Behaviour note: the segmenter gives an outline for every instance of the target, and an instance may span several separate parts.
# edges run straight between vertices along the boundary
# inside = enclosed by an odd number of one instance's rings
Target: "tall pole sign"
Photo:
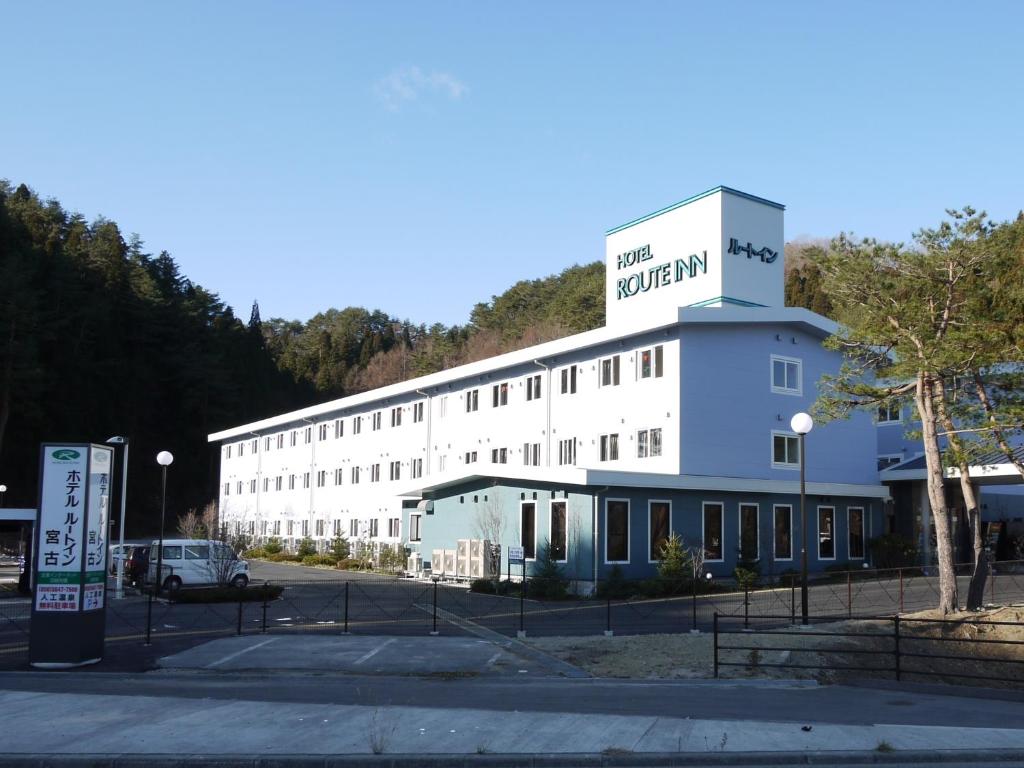
[[[108,505],[113,449],[104,446],[85,444],[43,444],[41,451],[39,508],[36,526],[36,542],[34,562],[36,591],[33,602],[30,642],[30,664],[42,668],[64,668],[99,662],[102,657],[104,640]]]

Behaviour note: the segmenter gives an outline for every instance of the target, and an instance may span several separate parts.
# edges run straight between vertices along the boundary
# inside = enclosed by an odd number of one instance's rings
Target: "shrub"
[[[267,552],[262,548],[257,547],[246,550],[241,554],[244,559],[265,559]]]
[[[269,555],[282,552],[282,546],[279,538],[276,537],[271,537],[263,546],[263,551]]]
[[[870,550],[877,568],[897,568],[910,566],[915,564],[917,556],[917,550],[913,543],[905,537],[896,533],[889,533],[876,537],[870,541]]]
[[[470,590],[477,593],[503,595],[518,594],[518,586],[508,581],[497,581],[490,579],[475,579],[470,586]]]
[[[734,575],[738,589],[746,591],[756,589],[759,583],[760,573],[756,568],[751,568],[741,565],[734,568]]]
[[[315,543],[308,537],[304,537],[299,543],[297,553],[300,559],[309,555],[313,555],[317,554],[317,549]]]
[[[332,539],[330,547],[330,553],[335,562],[343,560],[350,557],[351,549],[348,540],[340,536],[337,536]]]
[[[560,565],[554,558],[550,542],[545,541],[543,545],[539,556],[536,561],[533,575],[528,581],[528,591],[533,596],[545,599],[561,599],[566,597],[568,584]]]
[[[279,552],[267,555],[267,560],[274,562],[299,562],[300,558],[297,554],[293,554],[285,552]]]
[[[678,534],[672,533],[662,544],[658,569],[659,576],[663,579],[670,580],[679,580],[692,578],[693,566],[691,558]]]
[[[626,580],[620,565],[613,566],[606,579],[598,583],[596,593],[599,598],[610,598],[614,599],[628,597],[633,593],[633,588]]]
[[[367,562],[354,558],[349,557],[341,560],[336,563],[335,568],[342,570],[358,570],[366,568],[370,565]]]

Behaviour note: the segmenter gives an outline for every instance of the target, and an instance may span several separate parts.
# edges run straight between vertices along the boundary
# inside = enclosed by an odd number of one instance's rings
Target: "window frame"
[[[554,558],[554,562],[561,563],[568,563],[568,504],[566,498],[556,499],[553,498],[549,500],[548,520],[549,526],[549,531],[548,542],[554,548],[554,509],[556,505],[563,505],[563,558]]]
[[[818,561],[834,561],[837,559],[836,526],[837,521],[835,505],[817,505],[816,510],[816,537],[817,547],[816,552]],[[822,541],[821,536],[821,514],[823,510],[831,510],[832,528],[831,533],[832,555],[828,557],[821,555],[821,548]]]
[[[702,501],[701,508],[702,512],[701,523],[701,544],[704,554],[704,563],[717,563],[724,562],[726,550],[725,545],[725,505],[723,501]],[[716,506],[719,508],[719,521],[721,532],[721,540],[719,544],[720,552],[721,557],[713,558],[708,556],[708,548],[706,544],[706,536],[707,508]]]
[[[775,503],[773,507],[772,530],[772,554],[774,562],[793,562],[795,547],[793,521],[793,505]],[[788,528],[789,532],[789,557],[779,557],[777,545],[777,518],[779,511],[784,509],[788,510],[789,522]]]
[[[774,354],[770,354],[770,385],[772,394],[779,394],[795,396],[803,396],[803,372],[802,359]],[[792,364],[796,366],[796,374],[797,384],[795,388],[776,384],[775,375],[775,362],[780,362],[784,364],[784,375],[788,382],[788,365]]]
[[[630,545],[631,507],[631,500],[627,498],[610,497],[605,499],[604,512],[604,562],[606,565],[625,564],[630,564]],[[626,560],[609,560],[609,540],[610,530],[608,521],[609,515],[609,508],[612,502],[625,504],[626,515],[625,536],[625,548]]]
[[[656,564],[662,561],[654,557],[655,553],[653,549],[653,520],[652,513],[654,504],[663,504],[667,506],[667,535],[666,540],[671,538],[673,532],[672,523],[672,501],[669,499],[648,499],[648,525],[647,536],[648,558],[648,564]]]
[[[876,426],[885,426],[898,425],[903,423],[903,415],[902,413],[903,407],[901,403],[890,403],[888,406],[884,405],[880,405],[875,415]],[[887,418],[891,413],[891,406],[895,405],[897,413],[897,419]],[[886,409],[886,419],[882,420],[881,410]]]
[[[847,560],[857,560],[862,561],[866,559],[866,516],[865,507],[861,505],[852,505],[846,507],[847,527]],[[850,522],[851,514],[854,510],[859,511],[861,520],[860,531],[861,545],[860,543],[861,552],[859,556],[855,556],[852,552],[852,537],[853,529]]]
[[[560,394],[566,395],[571,394],[576,394],[577,390],[577,366],[574,364],[561,368],[561,389]]]
[[[417,542],[422,540],[422,533],[421,529],[422,521],[422,515],[415,513],[411,513],[409,517],[409,542]]]
[[[760,504],[753,502],[740,502],[737,509],[738,521],[738,561],[760,562]],[[744,507],[754,509],[755,515],[754,531],[756,556],[751,560],[747,560],[743,555],[744,528],[743,523],[743,515]]]
[[[796,470],[800,470],[800,437],[797,433],[786,430],[771,430],[770,453],[771,466],[773,469]],[[776,461],[774,448],[776,437],[795,438],[797,449],[797,459],[795,463],[784,463]],[[788,447],[786,453],[788,459]]]
[[[537,500],[530,499],[520,501],[519,510],[519,518],[518,535],[519,545],[523,547],[524,553],[524,561],[535,561],[537,554]],[[524,511],[527,506],[532,506],[533,510],[533,519],[532,523],[533,533],[533,539],[532,546],[533,556],[530,558],[524,535],[523,525],[524,517]]]
[[[621,385],[621,365],[620,354],[615,354],[598,359],[598,372],[599,388],[603,388],[617,386]],[[609,366],[609,382],[605,383],[604,368],[607,362]]]

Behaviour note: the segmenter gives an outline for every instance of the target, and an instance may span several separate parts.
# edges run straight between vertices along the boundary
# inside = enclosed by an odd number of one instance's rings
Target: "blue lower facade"
[[[524,546],[528,576],[536,566],[536,558],[546,544],[553,543],[553,551],[568,579],[590,583],[606,579],[617,566],[629,580],[656,576],[661,543],[669,532],[680,536],[685,547],[705,551],[705,572],[722,579],[732,578],[737,565],[753,563],[764,578],[800,569],[800,495],[625,487],[518,485],[483,480],[452,487],[433,495],[428,510],[405,509],[402,530],[420,532],[409,544],[429,564],[435,550],[454,549],[459,538],[487,539],[502,546],[502,573],[508,573],[508,546]],[[879,498],[807,495],[806,500],[808,543],[808,567],[811,572],[871,566],[870,540],[883,532],[883,505]],[[420,515],[419,525],[410,527],[412,515]],[[511,575],[520,574],[517,565]]]

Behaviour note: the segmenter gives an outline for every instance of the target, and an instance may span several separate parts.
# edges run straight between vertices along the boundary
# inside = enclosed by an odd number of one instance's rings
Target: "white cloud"
[[[434,71],[427,73],[415,66],[395,70],[377,82],[374,88],[376,95],[388,110],[398,111],[403,104],[417,100],[423,94],[434,93],[446,96],[451,100],[459,100],[467,90],[467,86],[449,73]]]

